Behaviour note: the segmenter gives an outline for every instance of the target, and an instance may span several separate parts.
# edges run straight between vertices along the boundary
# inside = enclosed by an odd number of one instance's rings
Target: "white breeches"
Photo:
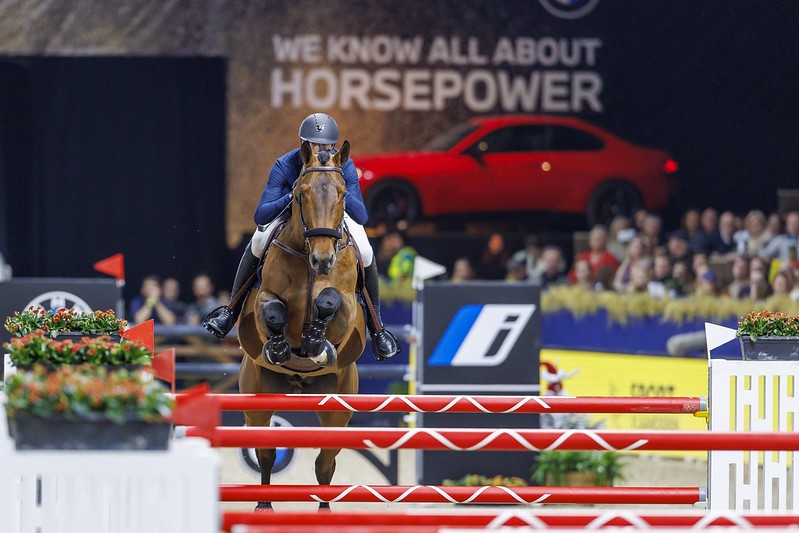
[[[366,233],[363,226],[355,222],[345,212],[344,217],[344,221],[350,234],[356,243],[361,254],[365,268],[371,265],[374,258],[374,254]],[[272,234],[275,230],[283,221],[288,219],[288,214],[283,214],[264,227],[259,226],[252,236],[250,247],[251,251],[255,256],[260,258]]]

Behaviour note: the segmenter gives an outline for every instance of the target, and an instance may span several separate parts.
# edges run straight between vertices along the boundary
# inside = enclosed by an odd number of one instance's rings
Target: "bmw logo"
[[[74,309],[78,312],[84,313],[88,313],[92,312],[91,307],[81,298],[71,293],[64,291],[50,291],[35,297],[23,309],[31,307],[40,307],[46,310],[56,310],[61,308]]]
[[[260,470],[255,448],[242,448],[237,451],[237,456],[243,468],[256,477],[260,477]],[[296,450],[292,448],[277,448],[276,453],[276,458],[272,473],[273,476],[277,475],[290,467],[294,460],[296,455]],[[285,419],[281,417],[273,415],[270,424],[271,427],[292,427],[292,424]]]
[[[551,14],[559,18],[566,19],[575,19],[580,18],[590,13],[598,5],[599,0],[540,0],[543,7]]]

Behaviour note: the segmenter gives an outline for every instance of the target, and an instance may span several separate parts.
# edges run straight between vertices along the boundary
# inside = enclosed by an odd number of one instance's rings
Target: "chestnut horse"
[[[315,155],[308,142],[303,142],[300,153],[304,166],[293,190],[290,219],[268,249],[261,272],[262,284],[247,295],[238,329],[238,338],[245,353],[240,366],[239,387],[241,393],[358,393],[358,375],[355,363],[364,350],[366,326],[363,308],[355,296],[358,273],[355,247],[344,222],[344,199],[346,190],[342,167],[349,157],[350,145],[346,140],[338,153],[321,152]],[[330,484],[335,468],[335,458],[341,449],[321,449],[315,463],[316,478],[320,484]],[[276,455],[275,449],[257,449],[262,484],[269,484]],[[353,416],[348,412],[317,412],[322,426],[345,427]],[[244,413],[247,426],[269,426],[273,412],[250,411]],[[271,509],[271,502],[258,502],[257,509]]]

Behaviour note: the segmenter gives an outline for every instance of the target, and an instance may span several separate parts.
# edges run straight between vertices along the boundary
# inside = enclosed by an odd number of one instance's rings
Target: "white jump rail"
[[[447,528],[477,528],[481,531],[493,530],[509,532],[536,530],[562,531],[566,528],[585,531],[608,528],[631,530],[645,529],[658,531],[711,529],[728,531],[735,529],[791,530],[799,525],[799,514],[786,514],[690,512],[665,514],[652,511],[609,510],[596,512],[576,510],[546,511],[516,509],[508,510],[473,510],[443,511],[422,509],[403,513],[393,512],[345,512],[326,513],[310,512],[277,512],[273,513],[232,511],[223,513],[222,530],[234,533],[249,533],[295,531],[375,531],[384,532],[413,530],[418,532],[439,531],[451,531]]]

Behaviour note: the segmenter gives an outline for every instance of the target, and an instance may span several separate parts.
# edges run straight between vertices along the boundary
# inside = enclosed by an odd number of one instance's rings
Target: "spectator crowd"
[[[799,301],[799,260],[797,256],[797,242],[799,238],[799,211],[790,211],[783,217],[776,213],[766,216],[762,211],[752,210],[743,217],[726,210],[720,214],[712,207],[702,211],[691,209],[683,214],[679,228],[666,233],[660,215],[640,209],[633,217],[616,216],[607,227],[599,225],[592,228],[584,241],[575,244],[575,253],[569,258],[558,245],[541,243],[535,234],[525,238],[525,247],[512,253],[507,250],[502,234],[494,233],[487,240],[483,253],[475,258],[459,256],[449,267],[451,281],[477,280],[536,281],[545,289],[555,285],[580,286],[590,291],[603,290],[621,293],[648,293],[652,298],[700,296],[761,300],[780,295]]]
[[[799,301],[799,260],[796,253],[799,240],[799,211],[791,211],[783,215],[753,210],[742,217],[728,211],[720,213],[713,207],[701,211],[692,209],[683,214],[679,228],[665,233],[660,215],[640,209],[633,217],[616,216],[607,227],[600,225],[591,228],[584,240],[576,239],[573,256],[568,257],[559,245],[541,242],[536,234],[527,235],[522,249],[510,252],[501,233],[491,233],[478,257],[460,256],[447,266],[450,280],[454,282],[476,280],[535,281],[545,289],[559,285],[579,286],[590,291],[614,291],[620,293],[647,293],[654,298],[678,298],[703,295],[760,301],[780,295]],[[156,323],[198,325],[209,311],[229,301],[230,293],[217,291],[209,275],[200,272],[192,281],[192,299],[182,300],[179,280],[149,275],[143,279],[139,295],[130,302],[128,316],[137,324],[153,318]],[[382,236],[376,249],[379,272],[389,286],[410,286],[416,250],[407,243],[402,233],[394,231]],[[430,260],[441,261],[432,255]]]
[[[169,277],[162,280],[155,274],[148,274],[142,281],[139,294],[131,300],[128,310],[128,317],[135,325],[153,319],[156,324],[173,325],[181,324],[192,325],[199,325],[206,314],[218,306],[226,303],[231,295],[224,291],[215,292],[215,286],[210,276],[205,273],[199,273],[192,279],[192,300],[187,302],[182,299],[179,279]]]

